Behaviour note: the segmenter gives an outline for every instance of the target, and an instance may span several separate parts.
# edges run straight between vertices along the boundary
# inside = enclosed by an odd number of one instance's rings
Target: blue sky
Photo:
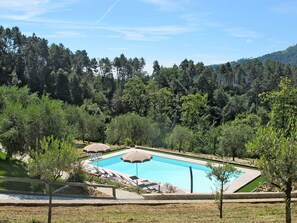
[[[284,49],[297,43],[297,0],[291,0],[60,0],[0,0],[0,24],[6,27],[18,26],[24,34],[30,35],[34,32],[38,36],[45,38],[51,43],[61,43],[73,51],[85,49],[92,58],[108,57],[112,59],[122,53],[127,57],[144,57],[147,63],[146,70],[151,73],[153,60],[158,60],[161,65],[168,66],[179,63],[185,58],[206,64],[217,64],[244,58],[249,58]]]

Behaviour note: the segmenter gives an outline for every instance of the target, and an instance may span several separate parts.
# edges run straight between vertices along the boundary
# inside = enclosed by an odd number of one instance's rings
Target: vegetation
[[[280,90],[269,94],[265,96],[272,104],[272,109],[270,114],[271,118],[267,126],[259,128],[255,138],[250,142],[248,146],[252,151],[255,154],[259,157],[259,165],[263,175],[267,181],[269,183],[284,193],[286,202],[286,222],[291,223],[291,195],[293,188],[293,184],[297,182],[297,146],[296,142],[297,124],[297,117],[296,94],[297,92],[295,88],[292,88],[291,82],[285,79],[280,83]],[[284,99],[284,97],[288,97],[290,101]]]
[[[52,136],[47,138],[43,138],[40,142],[40,150],[31,150],[31,158],[28,163],[28,171],[31,176],[39,178],[46,183],[47,188],[49,196],[48,222],[51,223],[52,213],[52,189],[53,185],[62,175],[63,171],[70,172],[74,168],[74,164],[76,164],[78,158],[75,149],[69,141],[63,140],[62,141],[54,139]]]
[[[216,201],[218,205],[219,211],[219,215],[222,220],[223,217],[223,195],[225,190],[224,186],[229,182],[234,174],[238,173],[238,172],[235,167],[230,164],[219,164],[219,165],[208,162],[206,166],[210,168],[212,170],[207,175],[208,178],[215,181],[216,191],[214,192]]]
[[[0,26],[0,86],[0,140],[8,154],[7,159],[16,153],[26,153],[29,147],[36,149],[38,140],[52,135],[59,140],[70,135],[81,141],[96,141],[131,145],[135,144],[165,147],[173,146],[180,150],[231,156],[232,158],[249,156],[244,145],[254,134],[259,126],[267,124],[271,109],[270,102],[260,100],[259,94],[277,90],[279,81],[284,77],[292,81],[292,88],[296,88],[297,80],[297,70],[295,66],[273,61],[264,61],[254,60],[234,65],[228,63],[215,66],[206,66],[202,63],[186,59],[179,64],[171,67],[165,67],[154,61],[152,76],[143,71],[145,64],[144,58],[126,58],[123,54],[113,59],[107,58],[94,59],[89,57],[85,50],[71,51],[61,44],[48,44],[47,40],[36,36],[24,36],[17,27],[7,28]],[[171,137],[176,133],[178,126],[189,129],[191,133],[185,144],[180,147]],[[229,136],[233,145],[226,143]],[[239,132],[240,127],[245,130]],[[236,144],[240,145],[237,150]]]
[[[257,178],[246,185],[237,191],[238,192],[252,192],[257,188],[262,185],[265,181],[263,177],[264,176],[261,176]]]
[[[295,46],[291,46],[284,50],[275,52],[273,53],[267,54],[257,58],[256,59],[262,62],[268,61],[268,60],[280,62],[286,64],[297,65],[297,45],[293,45]],[[250,60],[248,59],[240,59],[242,60],[238,60],[237,63],[242,63],[247,62]]]
[[[65,207],[59,206],[54,209],[54,213],[56,222],[80,222],[84,223],[91,222],[103,222],[107,223],[122,222],[161,222],[168,223],[175,222],[179,223],[190,222],[218,222],[216,205],[212,202],[178,204],[156,205],[121,205],[79,206]],[[274,222],[282,222],[285,214],[281,208],[282,204],[280,203],[225,203],[225,214],[223,222],[236,223],[244,222],[247,223]],[[12,223],[13,222],[46,222],[45,207],[40,206],[36,207],[12,206],[0,206],[0,218],[4,222]],[[292,210],[293,217],[297,218],[296,205]]]

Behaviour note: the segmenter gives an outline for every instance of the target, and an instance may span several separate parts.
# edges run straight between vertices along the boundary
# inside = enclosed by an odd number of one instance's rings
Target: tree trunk
[[[220,217],[222,220],[223,216],[223,182],[221,182],[220,197],[220,204],[219,208],[220,210]]]
[[[286,223],[291,223],[291,200],[292,184],[292,180],[293,179],[289,178],[286,184],[285,197],[285,201],[286,205],[285,209],[286,213]]]
[[[234,149],[232,152],[232,161],[235,161],[236,153],[236,151]]]
[[[52,213],[52,184],[48,184],[49,201],[48,214],[48,223],[51,223]]]
[[[11,155],[9,151],[8,150],[6,156],[5,160],[8,161],[11,159],[12,155],[12,153]]]

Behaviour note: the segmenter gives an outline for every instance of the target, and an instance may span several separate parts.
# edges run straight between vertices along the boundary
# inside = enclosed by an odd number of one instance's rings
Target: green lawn
[[[236,192],[251,192],[259,186],[263,184],[265,182],[263,177],[261,176],[252,181],[248,184],[243,187],[238,191]]]
[[[5,153],[0,151],[0,176],[13,177],[29,178],[26,168],[23,162],[17,160],[11,159],[13,160],[5,160],[6,155],[5,154]],[[43,185],[38,184],[34,184],[17,182],[12,182],[0,180],[0,190],[8,190],[29,191],[42,191],[43,189]]]

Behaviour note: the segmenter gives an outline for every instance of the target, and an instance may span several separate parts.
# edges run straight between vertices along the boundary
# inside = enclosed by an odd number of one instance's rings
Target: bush
[[[73,171],[74,172],[71,172],[69,177],[68,180],[68,181],[73,182],[84,182],[86,180],[87,176],[84,170],[83,169],[82,165],[78,165]]]

